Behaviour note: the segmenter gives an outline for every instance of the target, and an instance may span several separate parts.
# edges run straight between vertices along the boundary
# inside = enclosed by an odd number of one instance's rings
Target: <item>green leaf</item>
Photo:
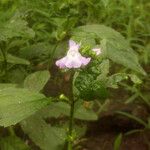
[[[80,42],[85,41],[86,37],[90,37],[91,39],[95,39],[95,41],[99,41],[101,44],[102,53],[101,55],[105,57],[103,58],[108,58],[115,62],[116,63],[120,64],[135,71],[145,75],[146,74],[145,72],[138,62],[138,59],[136,54],[131,48],[127,40],[118,32],[109,27],[102,25],[98,25],[94,24],[96,25],[89,25],[81,26],[75,29],[72,34],[73,35],[72,38],[75,39]],[[86,44],[89,45],[89,43]],[[93,47],[92,44],[91,47]]]
[[[129,74],[129,78],[130,77],[132,82],[136,84],[141,84],[142,82],[138,77],[137,75],[133,74]]]
[[[7,56],[7,61],[8,63],[17,64],[28,65],[31,63],[29,61],[22,58],[17,57],[10,54],[7,54],[6,58]],[[4,60],[4,58],[1,54],[0,56],[0,62],[3,62]]]
[[[95,38],[98,37],[96,38],[107,39],[114,39],[119,40],[123,43],[128,45],[125,46],[129,46],[129,45],[122,35],[118,32],[111,28],[104,25],[94,24],[93,25],[89,25],[81,26],[75,29],[72,34],[73,34],[73,38],[75,35],[75,37],[79,37],[79,39],[84,38],[82,39],[86,38],[87,34],[88,35],[91,37]]]
[[[70,108],[69,104],[68,104],[64,102],[57,102],[55,103],[51,103],[51,105],[41,111],[41,115],[42,113],[44,117],[56,117],[56,118],[63,114],[64,115],[69,116],[70,114]],[[76,119],[87,120],[97,120],[98,118],[96,114],[93,110],[88,108],[88,109],[84,107],[83,102],[84,101],[78,101],[77,103],[76,101],[75,108],[74,116]]]
[[[101,0],[105,7],[107,7],[110,1],[111,0]]]
[[[98,118],[97,114],[91,109],[93,108],[85,108],[84,104],[83,106],[83,101],[78,101],[77,103],[76,101],[75,108],[75,118],[82,120],[90,121],[95,120],[99,119]]]
[[[105,60],[103,60],[101,64],[99,66],[100,72],[101,70],[100,76],[99,74],[97,78],[99,79],[97,80],[102,80],[107,77],[107,76],[109,72],[109,66],[110,68],[109,64],[109,60],[107,59]]]
[[[127,117],[134,120],[145,127],[147,127],[149,125],[141,119],[131,114],[125,112],[119,111],[117,111],[115,112],[119,114]]]
[[[34,45],[29,45],[20,49],[19,51],[19,55],[23,58],[30,59],[28,60],[35,59],[37,59],[35,58],[42,60],[40,59],[45,60],[45,58],[49,57],[53,49],[53,45],[48,44],[50,43],[44,42],[39,42],[41,43],[32,44]]]
[[[16,88],[5,88],[1,90],[0,91],[0,125],[5,127],[16,124],[17,123],[33,114],[37,111],[46,106],[50,103],[50,100],[45,98],[46,97],[42,94],[34,92],[32,92],[26,89]]]
[[[26,77],[26,78],[24,82],[24,87],[29,89],[29,90],[38,92],[41,91],[49,79],[50,78],[50,74],[49,71],[39,71],[35,72]]]
[[[70,108],[70,107],[68,103],[62,102],[52,102],[51,105],[48,106],[48,107],[41,110],[41,114],[45,117],[53,117],[57,118],[58,117],[62,114],[68,116],[69,116],[70,112],[69,114]]]
[[[122,65],[135,71],[140,73],[144,75],[146,74],[142,67],[140,65],[138,61],[138,59],[136,53],[134,52],[133,51],[130,47],[122,46],[124,45],[118,45],[123,43],[119,43],[119,41],[116,41],[112,40],[112,41],[108,39],[103,39],[101,43],[102,43],[103,51],[105,51],[106,57],[107,57],[113,61],[114,62]]]
[[[113,88],[118,88],[118,83],[119,83],[123,80],[127,80],[128,79],[128,75],[124,73],[117,73],[115,74],[114,74],[108,77],[107,86]]]
[[[120,150],[120,146],[122,141],[122,134],[120,133],[115,140],[114,145],[114,150]]]
[[[7,80],[12,83],[19,84],[23,85],[21,84],[23,83],[25,78],[28,74],[26,68],[27,67],[14,67],[10,69],[9,70],[7,73]]]
[[[65,129],[58,127],[54,127],[48,124],[44,121],[40,115],[41,114],[36,114],[21,122],[21,126],[25,133],[31,138],[33,142],[43,150],[63,150],[63,147],[66,140],[66,133]]]
[[[16,37],[31,38],[33,38],[35,34],[33,30],[27,26],[27,22],[19,17],[17,16],[12,17],[10,20],[9,20],[5,22],[3,22],[0,28],[0,41],[6,41],[11,38]]]
[[[16,84],[8,83],[0,83],[0,90],[2,90],[6,88],[12,88],[18,86]]]
[[[108,93],[106,87],[107,75],[109,71],[109,62],[108,60],[104,60],[101,62],[94,60],[96,61],[91,62],[91,65],[85,70],[81,70],[76,77],[74,83],[75,88],[76,92],[80,98],[87,101],[97,99],[103,100],[107,97]],[[104,68],[105,66],[105,70]]]
[[[24,142],[19,138],[16,136],[10,136],[0,139],[0,149],[3,150],[32,150],[24,143],[26,142]]]

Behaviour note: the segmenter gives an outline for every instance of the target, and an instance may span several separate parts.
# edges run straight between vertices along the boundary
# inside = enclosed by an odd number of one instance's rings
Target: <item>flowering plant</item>
[[[82,56],[79,51],[80,47],[80,44],[78,44],[74,41],[73,40],[69,40],[69,49],[66,56],[56,61],[56,65],[61,69],[75,69],[80,68],[89,64],[91,60],[91,58],[90,57],[86,57],[88,58]],[[70,97],[69,96],[70,106],[70,119],[68,135],[68,150],[72,150],[73,148],[73,144],[74,140],[73,133],[74,115],[74,108],[75,102],[73,94],[73,90],[71,87],[72,91],[71,91],[72,93]],[[99,48],[95,48],[91,50],[97,54],[95,55],[99,55],[101,52]],[[71,84],[73,81],[73,74],[71,78],[72,79]],[[72,88],[72,85],[71,86]]]

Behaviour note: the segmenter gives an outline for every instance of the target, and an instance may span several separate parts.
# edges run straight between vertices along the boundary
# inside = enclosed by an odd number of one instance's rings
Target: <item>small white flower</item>
[[[60,68],[81,68],[79,67],[87,65],[90,62],[91,58],[87,58],[82,56],[79,52],[80,45],[76,43],[72,40],[69,40],[69,49],[66,56],[56,61],[56,65]]]

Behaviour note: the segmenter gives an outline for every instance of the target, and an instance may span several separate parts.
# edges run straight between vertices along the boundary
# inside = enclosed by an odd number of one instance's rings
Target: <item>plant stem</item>
[[[72,150],[73,144],[73,130],[74,116],[74,99],[71,99],[70,102],[71,102],[70,113],[69,127],[68,138],[69,136],[68,141],[68,150]]]
[[[73,139],[74,141],[73,136],[73,131],[74,117],[74,107],[75,103],[73,93],[73,74],[71,74],[70,77],[70,84],[71,82],[70,88],[71,86],[70,91],[70,113],[69,126],[68,137],[68,141],[67,145],[68,143],[67,147],[68,149],[66,150],[72,150],[73,148]]]

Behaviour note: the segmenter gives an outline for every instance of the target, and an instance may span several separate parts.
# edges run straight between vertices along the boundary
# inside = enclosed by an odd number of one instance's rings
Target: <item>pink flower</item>
[[[81,66],[85,66],[90,62],[91,58],[87,58],[82,56],[79,52],[80,45],[73,41],[74,40],[69,40],[69,49],[66,56],[56,61],[56,65],[60,68],[80,68]]]
[[[92,51],[94,51],[96,54],[97,55],[101,54],[101,49],[99,48],[93,48]]]

